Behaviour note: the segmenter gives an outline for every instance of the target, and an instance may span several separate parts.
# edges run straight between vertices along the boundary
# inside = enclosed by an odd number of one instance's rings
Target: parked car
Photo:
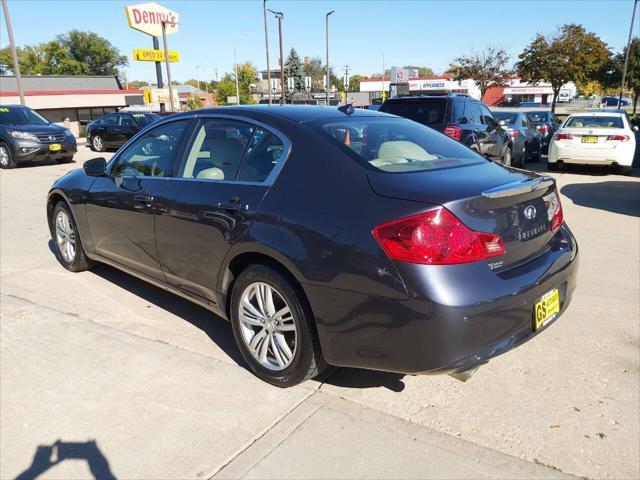
[[[525,113],[529,119],[535,126],[542,136],[543,153],[547,155],[548,151],[549,145],[554,134],[561,122],[551,111],[529,111]]]
[[[35,111],[22,105],[0,105],[0,168],[5,169],[15,168],[18,163],[41,160],[54,160],[60,163],[66,163],[72,161],[74,155],[77,151],[77,145],[75,137],[69,129],[52,123]]]
[[[101,152],[111,148],[119,148],[143,128],[152,123],[162,118],[159,114],[151,113],[128,112],[118,112],[107,114],[88,124],[87,129],[87,143],[93,151]]]
[[[601,99],[601,103],[607,106],[618,106],[619,97],[617,96],[606,96]],[[620,104],[622,106],[628,106],[632,104],[632,100],[630,98],[626,97],[622,97]]]
[[[500,110],[492,112],[495,118],[506,123],[505,127],[512,140],[513,148],[512,165],[519,167],[523,167],[526,161],[532,161],[537,162],[541,160],[542,150],[542,136],[535,127],[529,120],[525,112]]]
[[[624,112],[601,112],[575,113],[570,115],[556,132],[550,146],[548,158],[548,168],[554,171],[564,164],[609,165],[617,168],[624,174],[631,174],[636,145],[635,132],[638,127],[631,127]]]
[[[379,111],[405,117],[434,129],[466,145],[489,159],[500,162],[506,165],[511,165],[512,153],[512,144],[511,139],[503,125],[499,124],[485,104],[467,95],[457,94],[451,94],[443,96],[416,96],[396,97],[385,101]]]
[[[572,94],[570,91],[560,91],[557,101],[559,103],[569,103],[573,100]]]
[[[101,261],[191,300],[231,321],[235,339],[247,364],[259,377],[280,387],[292,386],[334,365],[409,373],[453,373],[465,376],[480,364],[525,342],[550,326],[568,307],[576,282],[578,249],[574,237],[565,223],[554,178],[498,165],[439,132],[399,117],[352,107],[260,106],[218,108],[180,113],[146,127],[107,161],[98,157],[57,180],[48,194],[47,215],[58,261],[69,271],[82,271]],[[348,132],[361,132],[359,141],[352,141]]]

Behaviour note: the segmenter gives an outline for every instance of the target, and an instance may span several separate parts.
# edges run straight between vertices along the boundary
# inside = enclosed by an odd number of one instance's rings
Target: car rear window
[[[313,122],[310,125],[340,147],[353,158],[366,167],[385,172],[397,173],[425,171],[470,165],[487,161],[464,145],[421,124],[402,118],[392,118],[361,117],[355,118],[336,119]]]
[[[393,102],[386,102],[380,109],[380,111],[396,115],[427,125],[440,125],[444,124],[445,120],[447,101],[443,100],[412,100]]]
[[[534,122],[535,123],[542,123],[547,121],[547,113],[545,112],[529,112],[526,114],[530,121]]]
[[[618,116],[573,116],[569,118],[564,126],[566,128],[624,128],[623,125],[622,117]]]
[[[39,114],[31,109],[20,107],[0,107],[0,124],[21,125],[31,124],[42,125],[46,125],[50,123],[49,121]]]
[[[494,117],[499,120],[505,120],[506,124],[512,125],[514,124],[517,118],[517,114],[513,113],[505,112],[499,112],[493,111],[495,112],[492,112]]]

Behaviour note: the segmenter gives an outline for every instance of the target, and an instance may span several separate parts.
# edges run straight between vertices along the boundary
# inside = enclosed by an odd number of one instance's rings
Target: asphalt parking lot
[[[561,190],[565,218],[579,241],[581,259],[578,284],[570,310],[549,330],[518,349],[493,360],[464,384],[449,377],[406,376],[342,368],[323,383],[313,382],[285,391],[256,380],[245,368],[233,341],[230,326],[204,309],[104,265],[81,275],[65,271],[54,258],[45,217],[45,194],[54,179],[96,155],[82,146],[74,164],[44,163],[0,172],[0,281],[2,321],[0,331],[0,477],[45,478],[240,478],[357,478],[563,478],[565,474],[591,478],[640,478],[640,177],[625,177],[594,169],[575,168],[554,174]],[[544,170],[543,165],[527,164],[527,169]]]

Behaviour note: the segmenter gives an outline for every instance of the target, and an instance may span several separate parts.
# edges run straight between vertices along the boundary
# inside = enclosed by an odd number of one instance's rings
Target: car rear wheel
[[[0,143],[0,168],[4,169],[8,169],[15,168],[16,164],[13,158],[10,150],[8,146],[4,143]]]
[[[73,216],[68,206],[65,202],[58,202],[53,210],[50,222],[52,237],[54,241],[56,257],[63,267],[73,272],[78,272],[88,270],[93,266],[93,262],[86,257],[77,229]]]
[[[630,166],[619,166],[618,169],[618,173],[622,175],[630,175],[632,172],[632,167]]]
[[[92,139],[91,145],[93,150],[99,152],[103,152],[104,150],[104,145],[103,140],[100,135],[94,135]]]
[[[559,166],[557,162],[551,162],[547,161],[547,169],[550,171],[555,171],[559,170]]]
[[[239,276],[233,288],[231,302],[231,319],[235,340],[245,360],[256,375],[267,382],[280,387],[287,387],[295,385],[320,374],[328,367],[322,355],[312,314],[302,293],[287,279],[276,270],[262,265],[254,265],[243,271]]]

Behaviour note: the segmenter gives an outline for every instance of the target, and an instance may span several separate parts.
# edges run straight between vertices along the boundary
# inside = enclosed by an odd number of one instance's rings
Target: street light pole
[[[196,70],[196,73],[197,89],[200,90],[200,73],[199,73],[201,66],[197,65],[195,66]]]
[[[386,98],[385,89],[385,57],[384,52],[385,51],[381,50],[380,51],[382,55],[382,101],[384,102]]]
[[[325,14],[327,15],[325,16],[326,38],[326,105],[329,106],[330,104],[329,96],[330,88],[330,77],[329,54],[329,16],[335,12],[333,10]]]
[[[7,30],[13,62],[13,70],[15,75],[21,103],[23,105],[25,105],[25,101],[21,75],[14,39],[7,2],[7,0],[2,0],[2,4]]]
[[[169,52],[167,40],[166,29],[166,25],[168,22],[162,20],[162,31],[164,48],[165,58],[167,73],[168,86],[169,90],[170,104],[171,111],[175,111],[174,101],[173,94],[173,88],[171,74],[169,58]]]
[[[271,80],[270,66],[269,51],[268,32],[267,15],[267,0],[263,0],[264,27],[265,37],[266,60],[267,64],[267,69],[268,91],[268,104],[271,105],[272,103]]]
[[[631,42],[636,9],[638,0],[634,0],[634,4],[633,8],[631,21],[626,51],[625,54],[625,58],[620,91],[618,102],[618,108],[621,108],[622,99],[624,86],[625,86],[626,75]]]
[[[236,36],[234,36],[233,48],[234,52],[234,69],[235,73],[236,95],[236,105],[240,105],[239,83],[238,76],[237,60],[236,47]]]
[[[284,87],[284,66],[283,47],[282,26],[282,22],[284,15],[282,12],[275,11],[268,9],[269,12],[273,13],[278,20],[279,41],[280,57],[280,70],[281,92],[281,96],[280,103],[283,104],[285,103]]]

